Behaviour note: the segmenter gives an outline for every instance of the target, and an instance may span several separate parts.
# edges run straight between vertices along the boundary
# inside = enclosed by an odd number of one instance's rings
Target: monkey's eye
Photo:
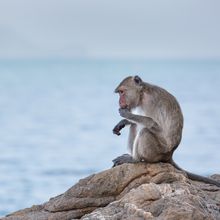
[[[124,91],[122,90],[120,90],[118,91],[120,95],[124,94]]]

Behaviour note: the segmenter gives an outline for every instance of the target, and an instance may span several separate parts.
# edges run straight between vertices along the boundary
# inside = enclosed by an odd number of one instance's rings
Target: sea
[[[209,175],[220,172],[220,61],[216,60],[114,60],[78,59],[74,60],[55,59],[51,60],[0,60],[0,217],[11,212],[45,202],[51,198],[66,191],[80,179],[92,174],[111,168],[113,158],[127,152],[127,143],[128,128],[123,129],[121,136],[117,136],[112,133],[112,129],[121,118],[118,112],[118,95],[114,93],[114,89],[122,79],[130,75],[139,75],[144,81],[161,86],[174,95],[180,103],[184,116],[184,126],[182,142],[174,155],[174,159],[179,166],[192,172],[203,175]]]

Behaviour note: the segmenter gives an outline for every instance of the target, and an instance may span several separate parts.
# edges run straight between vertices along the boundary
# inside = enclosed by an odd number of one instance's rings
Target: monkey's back
[[[145,104],[146,108],[145,109],[147,116],[152,117],[159,125],[162,129],[162,134],[167,143],[168,150],[171,151],[175,150],[181,141],[183,124],[183,116],[180,105],[174,96],[164,89],[160,87],[152,85],[149,88],[149,84],[146,85],[145,95],[149,96],[147,103]]]

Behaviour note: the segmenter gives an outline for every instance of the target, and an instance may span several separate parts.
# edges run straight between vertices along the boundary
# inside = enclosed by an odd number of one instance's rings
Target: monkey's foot
[[[124,154],[118,157],[113,160],[112,159],[113,165],[113,167],[126,163],[133,163],[137,162],[132,158],[132,156],[128,154]]]

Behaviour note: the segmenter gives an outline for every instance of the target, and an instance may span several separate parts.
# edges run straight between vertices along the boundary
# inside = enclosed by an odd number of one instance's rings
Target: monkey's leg
[[[126,119],[124,119],[120,121],[113,129],[113,133],[117,135],[121,135],[120,130],[121,132],[121,128],[122,130],[126,125],[130,125],[132,123],[130,122]]]
[[[132,155],[134,160],[137,161],[143,161],[151,163],[160,162],[166,162],[170,160],[172,156],[172,152],[168,151],[163,139],[157,135],[146,128],[143,128],[139,133],[136,138],[134,144]]]
[[[135,124],[131,124],[130,126],[128,140],[128,147],[127,145],[130,154],[132,154],[133,151],[134,141],[137,134],[137,125]]]
[[[113,162],[114,163],[113,166],[114,167],[118,165],[120,165],[124,163],[131,163],[135,162],[130,154],[124,154],[114,159]],[[129,131],[128,144],[128,149],[131,154],[133,150],[133,145],[136,134],[136,124],[131,124]]]

